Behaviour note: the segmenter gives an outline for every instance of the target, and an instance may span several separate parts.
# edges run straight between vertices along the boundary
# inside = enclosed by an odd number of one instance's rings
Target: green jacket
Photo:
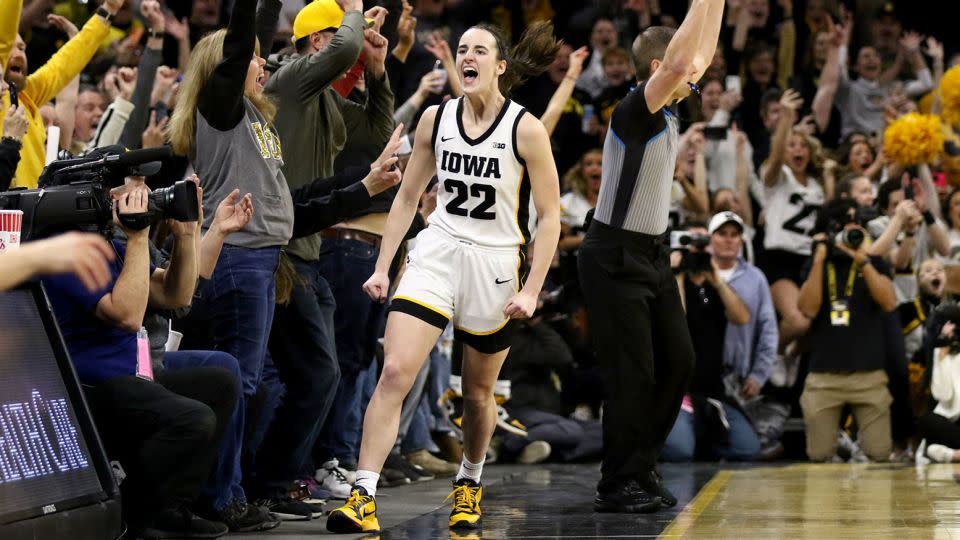
[[[354,140],[387,142],[394,128],[393,112],[394,100],[386,75],[378,81],[368,74],[366,81],[369,97],[365,107],[342,97],[330,86],[356,63],[363,46],[364,18],[358,10],[345,13],[342,24],[333,39],[323,51],[305,56],[295,55],[281,61],[281,67],[268,81],[265,90],[278,104],[275,126],[283,146],[284,163],[282,170],[291,189],[295,189],[316,179],[334,175],[334,160],[347,143],[348,137]],[[291,241],[285,250],[305,260],[319,259],[320,238],[319,234]]]

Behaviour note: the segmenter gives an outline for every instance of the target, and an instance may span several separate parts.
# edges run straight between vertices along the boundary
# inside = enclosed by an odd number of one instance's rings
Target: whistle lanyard
[[[828,277],[828,284],[831,302],[835,302],[837,299],[836,272],[835,265],[831,262],[827,265]],[[845,291],[845,298],[850,298],[852,295],[856,277],[859,271],[859,264],[854,261],[849,271]]]

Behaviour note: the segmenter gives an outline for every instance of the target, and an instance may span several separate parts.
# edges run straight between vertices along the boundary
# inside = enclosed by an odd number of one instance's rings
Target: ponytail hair
[[[499,27],[486,23],[473,27],[486,31],[494,36],[497,46],[498,60],[505,60],[507,64],[506,71],[499,78],[499,89],[504,96],[509,95],[510,90],[521,83],[546,71],[554,60],[562,44],[553,34],[553,24],[549,21],[539,21],[530,25],[524,32],[519,41],[512,49],[508,49],[508,42],[503,32]]]

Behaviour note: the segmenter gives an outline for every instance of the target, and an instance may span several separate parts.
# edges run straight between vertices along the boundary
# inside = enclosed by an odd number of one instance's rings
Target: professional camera
[[[955,301],[943,301],[938,305],[934,311],[934,316],[938,323],[937,328],[941,327],[943,323],[950,322],[954,323],[957,327],[952,338],[945,338],[938,335],[935,339],[935,346],[940,347],[945,346],[949,346],[955,351],[960,350],[960,305]]]
[[[44,169],[38,183],[39,189],[0,192],[0,209],[21,210],[24,214],[21,235],[24,240],[43,237],[74,229],[94,229],[105,235],[111,230],[113,217],[110,189],[122,185],[127,176],[147,176],[158,173],[160,166],[159,161],[171,155],[169,147],[129,151],[120,146],[109,146],[95,149],[81,158],[54,161]],[[180,221],[196,221],[199,214],[195,183],[187,181],[180,181],[169,187],[153,191],[148,202],[148,211],[142,214],[118,216],[122,224],[131,229],[140,230],[162,218],[168,218]]]
[[[853,223],[863,228],[871,221],[879,216],[878,210],[872,207],[857,207],[853,201],[848,199],[839,199],[821,208],[817,221],[825,224],[825,231],[829,236],[828,245],[845,245],[854,250],[858,249],[865,239],[865,232],[860,229],[846,229],[847,224]]]
[[[708,272],[712,270],[711,259],[711,255],[704,251],[711,241],[708,235],[691,233],[687,231],[672,231],[670,235],[670,247],[671,251],[682,251],[682,259],[679,267],[674,270],[678,273],[682,272],[695,273]]]
[[[710,237],[707,235],[691,233],[687,231],[672,231],[670,235],[670,250],[687,250],[692,247],[702,250],[706,248],[710,242]]]

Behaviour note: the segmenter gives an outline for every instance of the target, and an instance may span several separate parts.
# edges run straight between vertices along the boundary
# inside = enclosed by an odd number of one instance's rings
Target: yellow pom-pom
[[[909,113],[902,116],[888,126],[884,133],[884,151],[888,159],[905,166],[912,166],[935,161],[943,151],[944,139],[941,121],[938,116]]]
[[[943,117],[944,121],[953,126],[960,126],[960,66],[955,66],[946,72],[943,77],[940,84],[940,92],[943,109]]]

